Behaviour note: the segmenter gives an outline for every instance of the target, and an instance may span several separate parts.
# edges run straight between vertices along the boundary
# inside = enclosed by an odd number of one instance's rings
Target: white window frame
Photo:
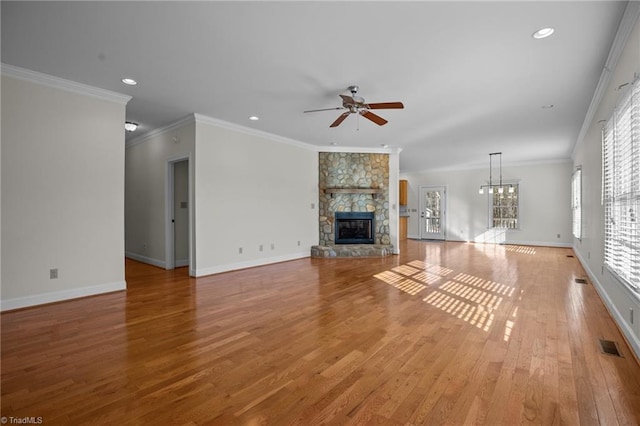
[[[572,231],[573,235],[576,239],[581,240],[582,224],[582,166],[577,166],[572,175],[572,197],[571,201],[572,217]]]
[[[498,186],[493,187],[493,192],[488,193],[488,228],[493,229],[520,230],[521,221],[520,220],[521,215],[520,212],[520,187],[519,182],[503,182],[503,196],[509,196],[508,188],[512,185],[515,189],[514,193],[515,193],[517,197],[516,210],[517,212],[515,220],[516,222],[515,227],[501,226],[495,226],[494,209],[494,203],[495,197],[499,195]]]
[[[638,78],[623,95],[603,130],[602,180],[603,184],[604,226],[604,262],[607,269],[622,282],[636,292],[640,292],[640,226],[638,217],[640,205],[640,84]]]

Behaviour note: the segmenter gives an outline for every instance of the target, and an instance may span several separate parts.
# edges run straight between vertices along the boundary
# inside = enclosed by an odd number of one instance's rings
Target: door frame
[[[187,161],[188,179],[188,199],[187,203],[188,227],[188,255],[190,276],[194,269],[192,243],[193,239],[192,202],[192,167],[191,154],[186,154],[173,157],[167,159],[165,171],[165,269],[170,270],[175,269],[175,245],[174,222],[174,200],[175,196],[174,192],[174,167],[177,162]]]
[[[425,236],[427,233],[425,229],[425,223],[423,215],[424,213],[424,205],[425,191],[441,190],[443,196],[441,202],[441,217],[442,241],[446,240],[446,227],[447,205],[447,185],[428,185],[426,186],[420,186],[419,191],[419,231],[420,239],[436,240],[440,240],[440,238],[426,238]]]

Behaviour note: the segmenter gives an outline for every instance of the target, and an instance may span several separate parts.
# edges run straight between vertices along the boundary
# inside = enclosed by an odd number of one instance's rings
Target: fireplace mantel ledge
[[[331,194],[332,196],[335,194],[370,194],[375,195],[384,193],[384,188],[358,188],[354,187],[352,188],[323,188],[322,191],[326,194]]]

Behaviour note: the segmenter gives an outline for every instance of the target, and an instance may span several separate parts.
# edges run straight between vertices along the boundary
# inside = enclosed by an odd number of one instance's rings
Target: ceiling
[[[490,152],[503,151],[504,162],[550,161],[570,158],[627,3],[611,1],[387,2],[288,1],[174,2],[1,2],[2,62],[132,96],[127,108],[127,119],[141,124],[139,130],[126,136],[128,140],[196,113],[314,145],[381,149],[382,144],[401,149],[400,172],[485,165]],[[369,102],[403,101],[405,109],[375,111],[390,122],[382,127],[354,114],[336,128],[328,128],[342,111],[328,111],[305,114],[304,110],[341,106],[339,95],[354,83],[360,87],[359,95]],[[555,27],[555,33],[547,39],[535,40],[531,33],[543,27]],[[135,78],[140,84],[131,88],[120,83],[123,77]],[[247,120],[254,114],[259,121]]]

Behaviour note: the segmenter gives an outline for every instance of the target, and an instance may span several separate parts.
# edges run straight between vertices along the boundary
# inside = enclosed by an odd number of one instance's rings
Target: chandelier
[[[489,153],[490,161],[490,169],[489,184],[481,185],[479,189],[479,194],[484,194],[484,189],[488,187],[488,193],[493,194],[495,189],[500,194],[504,193],[505,187],[502,182],[502,152]],[[492,179],[493,163],[493,156],[499,156],[499,183],[494,184]],[[507,189],[508,193],[513,193],[514,189],[513,185],[509,184]]]

